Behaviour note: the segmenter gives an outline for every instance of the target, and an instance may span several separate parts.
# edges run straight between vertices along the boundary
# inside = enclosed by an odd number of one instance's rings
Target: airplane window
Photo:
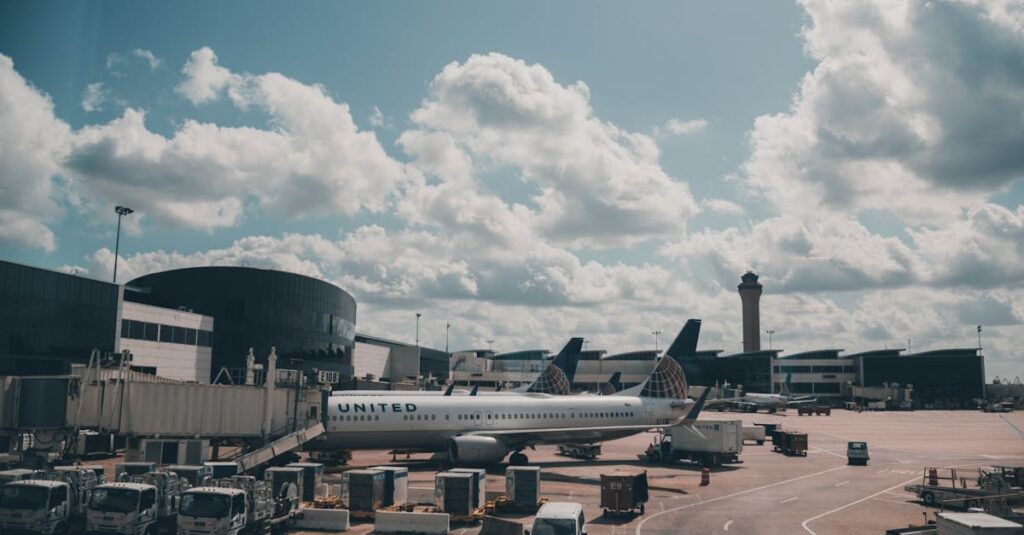
[[[462,420],[462,415],[460,414],[458,415],[457,416],[457,420]]]
[[[375,420],[378,421],[380,420],[380,416],[379,415],[375,415]]]
[[[445,416],[445,420],[449,420],[450,419],[450,415],[446,414]]]
[[[431,415],[431,420],[436,420],[436,415]]]

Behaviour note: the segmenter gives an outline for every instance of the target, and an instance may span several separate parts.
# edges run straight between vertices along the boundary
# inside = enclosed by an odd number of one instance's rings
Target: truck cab
[[[93,490],[86,514],[86,528],[89,533],[115,533],[129,535],[143,535],[158,520],[157,488],[152,485],[137,483],[124,483],[120,482],[100,485]]]
[[[867,442],[856,441],[852,441],[848,443],[847,456],[849,465],[867,465],[869,458]]]
[[[69,533],[71,509],[70,498],[70,486],[66,482],[46,480],[26,480],[12,482],[0,487],[0,533],[26,532],[43,535],[57,534],[62,535]]]
[[[547,502],[539,509],[530,530],[525,530],[525,535],[586,535],[585,520],[582,505],[578,503],[564,502]]]
[[[236,535],[246,528],[248,511],[245,491],[237,488],[213,487],[197,487],[183,493],[179,503],[177,519],[177,535]]]

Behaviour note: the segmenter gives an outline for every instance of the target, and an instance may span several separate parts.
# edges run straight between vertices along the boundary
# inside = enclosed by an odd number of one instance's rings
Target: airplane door
[[[476,427],[481,427],[483,424],[483,414],[480,412],[476,412],[474,415],[474,422]]]
[[[491,411],[487,411],[484,418],[484,422],[486,426],[494,426],[496,422],[495,414]]]
[[[647,403],[646,408],[646,417],[647,422],[653,422],[655,417],[654,413],[654,409],[653,405]]]

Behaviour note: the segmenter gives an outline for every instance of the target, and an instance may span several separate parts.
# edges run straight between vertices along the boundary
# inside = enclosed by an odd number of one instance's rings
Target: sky
[[[738,277],[749,269],[762,277],[761,327],[773,331],[772,346],[790,353],[806,350],[977,347],[980,324],[988,378],[1024,376],[1024,8],[1024,0],[956,1],[743,2],[78,2],[0,2],[0,258],[107,280],[112,278],[117,204],[136,210],[123,220],[117,281],[185,266],[234,265],[283,269],[331,281],[356,296],[359,332],[411,341],[419,311],[423,344],[450,348],[558,348],[572,335],[611,352],[653,348],[675,334],[688,317],[704,319],[700,348],[738,352],[742,346]]]

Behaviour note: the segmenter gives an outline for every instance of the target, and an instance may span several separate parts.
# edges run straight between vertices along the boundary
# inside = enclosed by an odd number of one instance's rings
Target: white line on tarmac
[[[723,529],[724,531],[728,531],[730,526],[733,522],[733,520],[729,520],[724,524]]]
[[[834,513],[884,494],[888,493],[895,489],[900,488],[915,481],[919,481],[919,477],[915,477],[887,488],[881,491],[826,512],[807,519],[802,522],[802,526],[810,535],[818,535],[813,530],[808,527],[808,523]],[[958,468],[972,466],[976,466],[982,463],[968,463],[949,467],[952,468]]]
[[[836,484],[835,486],[837,487],[842,486],[849,483],[851,481],[847,480]]]
[[[880,474],[888,471],[892,469],[885,468],[887,469],[878,470],[876,473]]]
[[[799,497],[793,497],[779,502],[779,504],[783,504],[791,502],[799,499]]]
[[[803,529],[812,535],[818,535],[813,530],[808,527],[808,524],[813,521],[823,517],[876,497],[896,488],[898,488],[917,480],[918,478],[916,477],[893,486],[871,495],[849,503],[845,505],[807,519],[802,522]]]
[[[635,533],[637,535],[641,533],[644,524],[653,519],[666,514],[722,500],[778,486],[832,472],[839,470],[847,469],[849,466],[844,465],[809,474],[774,483],[768,484],[705,500],[695,503],[686,504],[652,515],[647,516],[636,526]]]
[[[847,457],[846,455],[842,455],[829,450],[817,447],[816,447],[811,450],[829,454],[830,455],[841,458],[846,459]]]

